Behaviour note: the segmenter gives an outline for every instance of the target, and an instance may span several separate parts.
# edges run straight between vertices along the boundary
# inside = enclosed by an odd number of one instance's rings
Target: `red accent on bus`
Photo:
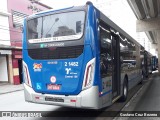
[[[86,77],[85,82],[85,86],[86,88],[88,77],[88,73],[91,66],[91,63],[87,68]]]
[[[70,100],[70,102],[76,102],[76,100],[72,100],[74,99]]]
[[[27,70],[26,66],[25,66],[27,78],[28,85],[30,85],[29,82],[28,70]]]
[[[38,95],[37,97],[36,95],[35,99],[39,99]]]

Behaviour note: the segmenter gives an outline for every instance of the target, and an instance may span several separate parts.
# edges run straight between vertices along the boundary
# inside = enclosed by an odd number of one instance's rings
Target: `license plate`
[[[58,102],[64,102],[64,99],[56,97],[50,97],[46,96],[45,99],[45,101],[49,101]]]
[[[47,89],[50,90],[60,90],[61,85],[59,85],[49,84],[48,86],[47,84]]]

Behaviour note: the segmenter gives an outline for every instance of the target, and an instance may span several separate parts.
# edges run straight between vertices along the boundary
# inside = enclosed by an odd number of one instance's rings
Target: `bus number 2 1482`
[[[79,66],[78,63],[79,62],[65,62],[65,66]]]

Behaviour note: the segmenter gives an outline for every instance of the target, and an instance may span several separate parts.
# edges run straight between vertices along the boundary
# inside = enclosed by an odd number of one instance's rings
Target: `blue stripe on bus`
[[[110,93],[111,91],[112,93],[112,89],[100,95],[101,98],[103,96]]]

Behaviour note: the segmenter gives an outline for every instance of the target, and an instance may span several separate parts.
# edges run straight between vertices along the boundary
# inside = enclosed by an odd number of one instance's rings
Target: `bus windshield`
[[[27,24],[28,32],[27,36],[29,43],[37,43],[48,42],[57,41],[74,40],[79,39],[82,37],[84,28],[85,12],[83,11],[75,11],[77,12],[72,12],[56,14],[49,15],[36,18],[29,20],[28,20]]]

